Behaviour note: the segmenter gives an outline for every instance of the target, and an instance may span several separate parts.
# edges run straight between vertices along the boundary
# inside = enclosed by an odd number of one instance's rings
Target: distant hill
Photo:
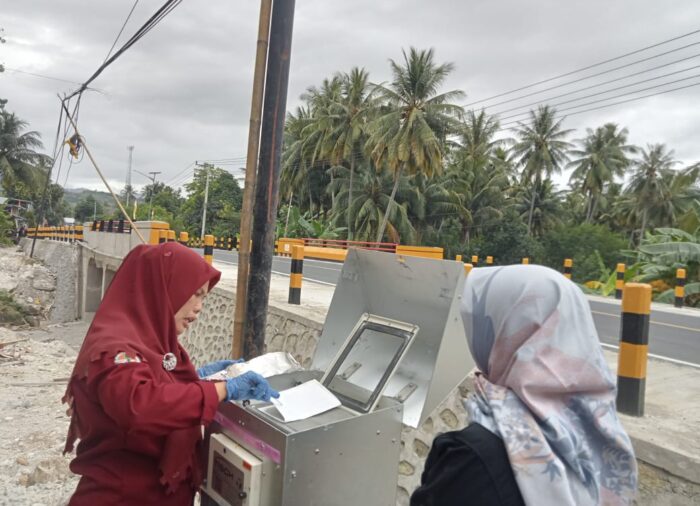
[[[97,191],[81,188],[64,188],[64,200],[72,206],[75,206],[75,204],[86,197],[91,196],[104,207],[110,209],[114,207],[114,201],[111,195],[107,192]]]

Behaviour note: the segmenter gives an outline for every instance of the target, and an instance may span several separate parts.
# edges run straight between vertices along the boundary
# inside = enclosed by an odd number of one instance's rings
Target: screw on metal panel
[[[376,435],[380,435],[381,433],[380,429],[379,431],[378,429],[376,432]]]
[[[292,479],[296,478],[297,474],[295,470],[292,470],[291,473],[291,477]]]
[[[315,455],[316,454],[319,454],[320,452],[320,448],[319,450],[318,448],[314,450]]]
[[[396,439],[394,438],[393,437],[391,441],[393,443],[391,444],[395,444],[396,443]]]

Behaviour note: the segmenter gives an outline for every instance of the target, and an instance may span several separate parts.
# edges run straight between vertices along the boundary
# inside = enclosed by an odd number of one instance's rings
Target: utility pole
[[[261,115],[263,101],[264,83],[268,48],[272,0],[261,0],[257,46],[254,74],[249,129],[248,145],[240,228],[240,237],[238,257],[236,298],[234,312],[234,321],[231,357],[235,359],[243,356],[243,342],[246,319],[247,292],[250,257],[250,249],[253,203],[255,192],[256,174],[259,150]]]
[[[208,201],[209,182],[210,178],[210,171],[208,166],[204,165],[202,166],[206,171],[206,176],[205,191],[203,209],[202,219],[201,234],[201,239],[204,239],[206,226],[206,217]]]
[[[154,171],[148,172],[148,175],[136,170],[133,171],[151,180],[151,192],[149,205],[150,209],[150,221],[153,221],[153,197],[155,192],[155,188],[156,176],[160,174],[160,171]]]
[[[153,221],[154,214],[153,207],[153,197],[155,192],[155,188],[156,176],[160,174],[162,172],[151,171],[147,173],[152,176],[151,177],[152,185],[149,207],[150,205],[150,221]]]
[[[128,165],[126,183],[126,206],[128,210],[130,198],[130,194],[132,189],[131,185],[132,162],[134,146],[128,146],[127,148],[129,152]]]
[[[280,163],[288,87],[295,0],[273,1],[271,21],[260,144],[259,165],[255,190],[255,202],[253,214],[252,250],[250,262],[244,346],[244,358],[252,358],[265,352],[264,345],[276,220],[279,196]]]

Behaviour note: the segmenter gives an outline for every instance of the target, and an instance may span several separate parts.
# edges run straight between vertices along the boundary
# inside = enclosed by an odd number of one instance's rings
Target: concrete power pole
[[[208,167],[204,166],[206,171],[206,177],[205,190],[202,220],[201,235],[201,239],[205,239],[204,238],[206,227],[206,217],[208,201],[209,182],[210,178],[210,172]]]
[[[134,146],[128,146],[127,148],[129,152],[128,165],[126,181],[126,206],[128,209],[130,198],[130,194],[132,189],[131,186],[132,163]]]
[[[276,220],[280,177],[280,163],[288,86],[295,0],[287,0],[283,2],[274,1],[272,8],[262,122],[259,150],[259,163],[255,188],[255,200],[253,214],[252,241],[246,311],[246,323],[244,327],[244,356],[247,360],[265,352],[265,335]]]
[[[155,192],[155,188],[156,176],[160,174],[162,172],[160,172],[152,171],[147,173],[151,176],[152,186],[152,187],[149,206],[150,208],[150,221],[153,221],[154,212],[153,211],[153,197]]]

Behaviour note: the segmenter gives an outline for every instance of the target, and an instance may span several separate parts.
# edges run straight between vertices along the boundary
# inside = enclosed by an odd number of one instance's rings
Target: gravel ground
[[[37,306],[37,328],[0,328],[0,505],[54,506],[66,504],[77,484],[77,478],[71,474],[68,465],[72,456],[61,456],[69,421],[61,401],[80,344],[87,328],[87,323],[46,326],[45,317],[53,303],[55,280],[52,274],[37,261],[30,260],[13,248],[0,248],[0,288],[10,291],[17,302]]]
[[[66,504],[77,483],[77,478],[71,474],[68,467],[71,456],[61,456],[69,421],[61,401],[74,361],[76,351],[58,339],[45,342],[30,339],[0,349],[0,474],[0,505],[42,505],[49,506]],[[0,328],[0,343],[21,339],[20,334]]]

